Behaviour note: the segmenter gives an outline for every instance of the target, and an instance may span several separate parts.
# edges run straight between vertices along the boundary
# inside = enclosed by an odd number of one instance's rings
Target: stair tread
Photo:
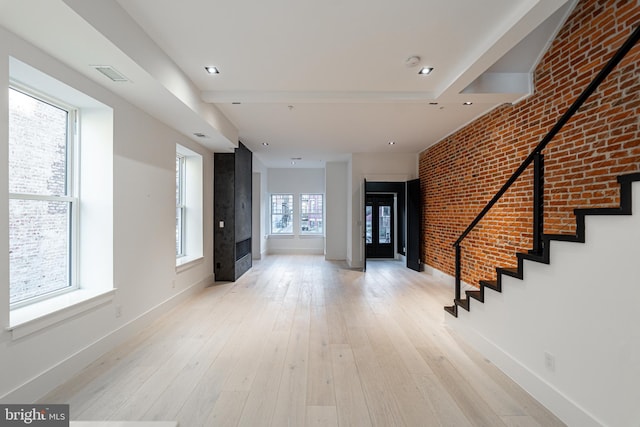
[[[451,306],[446,306],[445,305],[444,310],[449,313],[455,317],[457,317],[457,310],[455,305]]]
[[[617,177],[617,181],[621,183],[628,183],[636,181],[640,181],[640,172],[633,172],[635,173],[624,174],[626,175],[621,175]]]
[[[574,209],[574,214],[577,215],[630,215],[631,213],[626,211],[621,207],[609,207],[607,208],[580,208]]]
[[[499,274],[505,274],[509,276],[521,279],[522,278],[521,273],[517,267],[516,268],[508,267],[499,267],[496,269]]]
[[[532,252],[517,252],[516,255],[517,257],[528,258],[541,258],[542,256],[541,254]]]
[[[481,302],[484,302],[484,294],[482,291],[478,290],[470,290],[466,291],[467,298],[473,298]]]
[[[519,258],[522,259],[530,260],[536,262],[548,264],[549,262],[543,254],[539,254],[526,252],[520,252],[515,255]]]
[[[456,305],[461,307],[466,310],[469,311],[469,302],[468,298],[462,298],[460,299],[455,299],[454,301]]]
[[[480,283],[482,285],[496,291],[500,292],[500,289],[497,281],[495,280],[489,281],[481,280]]]
[[[578,239],[576,235],[572,234],[545,234],[544,237],[549,240],[566,241],[578,241]]]

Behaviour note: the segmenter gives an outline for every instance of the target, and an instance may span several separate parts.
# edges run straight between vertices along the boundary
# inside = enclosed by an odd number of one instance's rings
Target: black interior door
[[[394,258],[393,242],[394,240],[394,199],[393,195],[367,195],[365,203],[365,226],[366,258]]]
[[[421,213],[422,206],[420,188],[420,179],[407,181],[407,222],[407,241],[406,260],[408,268],[418,271],[422,271],[422,264],[420,258],[420,248],[422,240],[421,221],[422,216]]]
[[[363,272],[366,272],[367,263],[366,242],[366,226],[363,230],[362,225],[360,230],[362,235],[361,244],[361,252],[363,260]],[[367,182],[364,178],[361,190],[361,195],[360,199],[361,205],[364,209],[363,216],[366,220],[366,211],[367,213],[366,200]]]

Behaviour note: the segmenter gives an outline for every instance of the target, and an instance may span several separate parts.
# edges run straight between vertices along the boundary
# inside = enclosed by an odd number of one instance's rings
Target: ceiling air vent
[[[92,67],[110,79],[115,82],[127,82],[128,80],[126,77],[116,70],[111,66],[107,65],[93,65]]]

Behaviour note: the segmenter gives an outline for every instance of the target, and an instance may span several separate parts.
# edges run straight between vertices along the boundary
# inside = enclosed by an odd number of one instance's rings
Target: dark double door
[[[366,258],[394,258],[394,196],[390,194],[367,194],[365,202],[365,232],[366,254]]]

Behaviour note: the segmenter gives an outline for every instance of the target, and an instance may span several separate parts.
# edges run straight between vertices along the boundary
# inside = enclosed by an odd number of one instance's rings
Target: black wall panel
[[[420,257],[420,250],[422,239],[422,229],[421,225],[422,221],[422,204],[420,186],[420,179],[407,181],[407,250],[406,257],[407,267],[417,271],[422,271],[423,266]]]
[[[241,142],[234,153],[214,153],[214,271],[216,281],[235,281],[252,266],[251,246],[252,172],[252,153]]]
[[[252,152],[240,143],[235,152],[235,171],[236,169],[235,184],[236,222],[235,224],[236,242],[244,241],[251,238],[252,230],[252,211]]]

